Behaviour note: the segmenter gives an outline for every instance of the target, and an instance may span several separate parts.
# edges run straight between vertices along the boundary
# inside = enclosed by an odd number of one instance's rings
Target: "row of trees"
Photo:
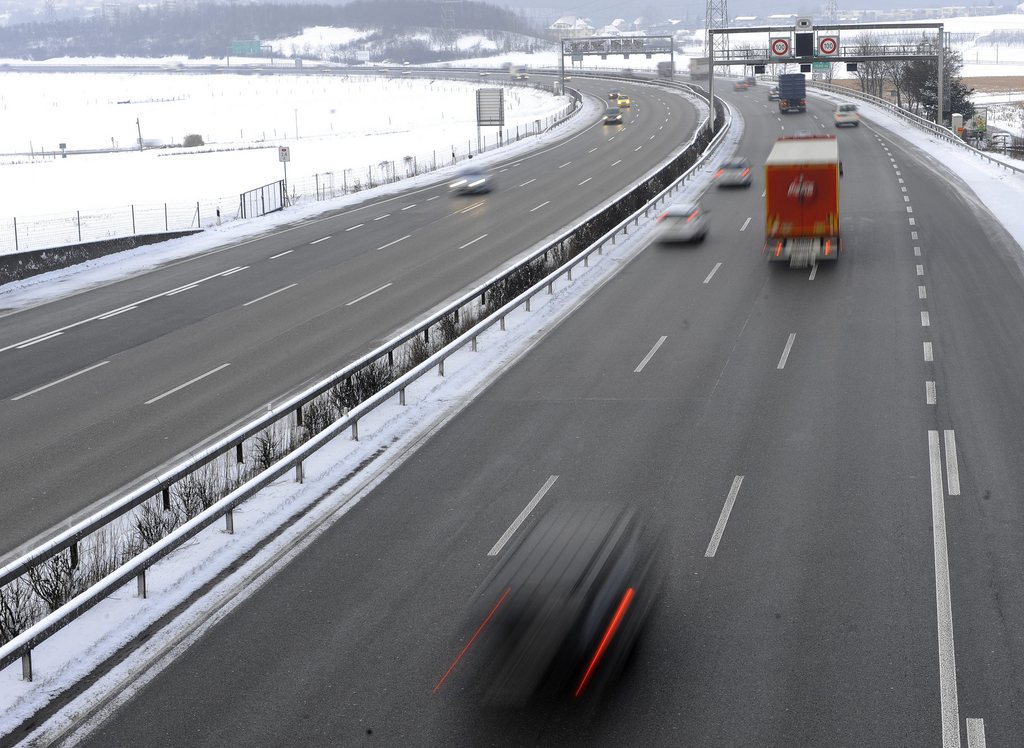
[[[0,45],[5,57],[21,59],[45,59],[63,56],[163,56],[184,54],[194,58],[223,56],[232,41],[242,39],[272,39],[296,35],[306,28],[316,26],[372,28],[394,37],[414,30],[443,27],[442,4],[439,0],[356,0],[345,5],[199,3],[176,6],[147,5],[134,7],[122,4],[117,16],[43,21],[0,27]],[[466,30],[486,29],[530,36],[542,35],[522,14],[474,0],[449,5],[451,27]]]

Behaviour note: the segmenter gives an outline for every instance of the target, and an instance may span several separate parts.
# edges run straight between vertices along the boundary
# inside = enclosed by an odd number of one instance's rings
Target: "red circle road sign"
[[[832,55],[836,53],[838,49],[838,40],[834,37],[821,37],[819,40],[819,51],[824,55]]]
[[[789,40],[782,38],[776,38],[771,41],[771,51],[774,56],[783,56],[787,54],[789,50]]]

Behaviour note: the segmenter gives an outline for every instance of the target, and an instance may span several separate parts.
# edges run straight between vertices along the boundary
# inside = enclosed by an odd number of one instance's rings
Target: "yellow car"
[[[617,101],[617,106],[621,108],[627,108],[631,106],[631,101],[629,97],[624,95],[620,95]]]

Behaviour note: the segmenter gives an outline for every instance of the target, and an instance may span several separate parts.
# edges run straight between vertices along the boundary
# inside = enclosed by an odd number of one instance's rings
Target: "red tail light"
[[[830,255],[831,249],[831,241],[829,240],[825,240],[825,251],[824,253],[826,257]]]
[[[742,176],[745,177],[749,175],[750,171],[749,167],[742,172]]]
[[[718,169],[715,175],[716,178],[721,177],[724,172],[724,170],[722,169]]]
[[[687,223],[688,223],[694,220],[698,217],[699,211],[698,209],[698,211],[694,211],[687,219]]]
[[[778,257],[781,255],[781,251],[783,246],[783,242],[778,242],[777,244],[775,256]]]

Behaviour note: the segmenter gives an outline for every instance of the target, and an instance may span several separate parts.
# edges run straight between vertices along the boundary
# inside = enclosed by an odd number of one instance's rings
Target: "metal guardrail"
[[[529,312],[531,298],[546,288],[551,294],[555,281],[564,275],[571,282],[573,269],[582,263],[586,267],[592,254],[602,254],[605,245],[622,233],[670,197],[719,146],[730,126],[726,120],[719,132],[712,137],[695,163],[646,203],[560,267],[445,346],[264,470],[85,590],[0,647],[0,670],[21,658],[23,679],[32,680],[31,650],[135,577],[140,598],[146,595],[145,570],[221,517],[225,517],[227,533],[233,531],[233,508],[294,468],[297,480],[302,480],[302,463],[343,430],[350,427],[353,439],[358,439],[358,421],[397,393],[403,406],[407,385],[435,367],[443,376],[445,360],[468,343],[476,350],[476,337],[497,323],[504,329],[506,315],[523,304]],[[466,294],[430,318],[309,389],[293,396],[262,418],[228,435],[82,522],[0,570],[0,586],[4,586],[67,549],[77,559],[77,545],[90,534],[117,519],[163,491],[166,505],[170,486],[220,456],[240,449],[243,441],[295,412],[300,423],[303,406],[365,367],[389,355],[406,342],[428,332],[431,327],[487,293],[493,287],[537,259],[546,256],[605,211],[634,194],[640,187],[653,181],[693,147],[706,131],[707,119],[696,130],[690,141],[678,150],[668,165],[649,175],[637,185],[617,195],[583,221],[508,270]]]
[[[822,90],[830,93],[858,99],[882,108],[890,114],[896,116],[949,142],[953,143],[994,164],[1020,174],[1024,174],[1024,169],[995,158],[965,142],[949,129],[897,106],[881,98],[850,88],[808,80],[808,87]]]

